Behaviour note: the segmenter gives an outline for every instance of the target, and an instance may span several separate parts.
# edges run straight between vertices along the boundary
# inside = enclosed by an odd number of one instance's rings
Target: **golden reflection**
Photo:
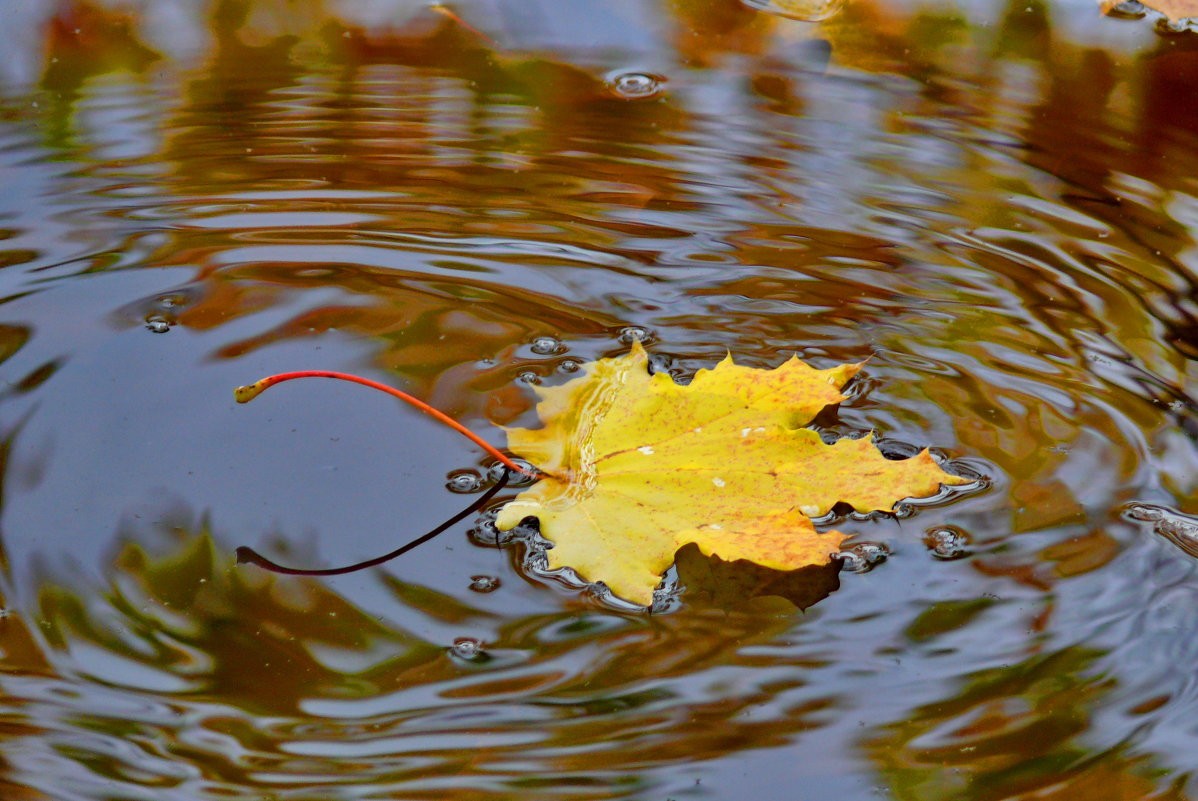
[[[783,744],[803,731],[819,728],[832,697],[785,705],[766,715],[744,715],[805,686],[802,667],[823,663],[819,654],[777,647],[777,638],[795,626],[794,607],[783,602],[723,605],[748,587],[743,576],[697,556],[682,571],[711,597],[696,607],[662,617],[628,616],[587,608],[503,619],[475,656],[458,656],[449,642],[431,642],[414,633],[429,620],[469,625],[496,615],[431,588],[382,579],[406,613],[410,627],[386,625],[321,582],[282,578],[230,562],[206,531],[177,526],[161,531],[153,548],[128,539],[114,559],[107,586],[95,592],[51,580],[40,586],[37,612],[60,674],[73,676],[82,696],[111,687],[151,697],[176,712],[167,720],[148,712],[124,723],[67,702],[41,709],[48,732],[13,730],[13,737],[67,738],[76,725],[96,732],[63,753],[126,782],[151,783],[164,765],[144,767],[140,779],[127,774],[123,760],[105,753],[108,735],[148,744],[191,766],[209,794],[253,787],[269,793],[301,780],[309,787],[337,788],[369,782],[381,791],[413,792],[439,777],[453,777],[460,787],[497,777],[512,788],[544,776],[568,784],[572,777],[635,776],[656,766],[717,759],[728,754]],[[741,692],[682,693],[683,682],[709,683],[730,664],[763,674]],[[801,581],[809,603],[835,587],[835,573]],[[11,767],[16,776],[29,776],[18,747]],[[575,655],[579,647],[591,654],[582,664]]]
[[[138,16],[131,11],[112,9],[86,0],[64,3],[46,27],[46,66],[42,76],[42,86],[56,93],[74,98],[84,83],[96,76],[120,70],[141,73],[162,57],[141,41],[137,32]]]
[[[1149,798],[1182,801],[1188,797],[1180,784],[1163,779],[1150,760],[1131,748],[1118,746],[1098,756],[1084,741],[1094,701],[1112,690],[1112,682],[1092,674],[1095,655],[1077,646],[1054,654],[1035,656],[1017,664],[972,676],[956,693],[925,706],[864,740],[863,746],[885,778],[893,796],[902,801],[983,801],[1019,797],[1087,801],[1100,799],[1118,801]]]
[[[30,413],[51,433],[74,424],[52,405],[60,365],[78,366],[91,403],[124,408],[128,397],[99,380],[95,352],[130,347],[129,372],[192,390],[231,361],[326,343],[348,343],[337,359],[367,359],[449,414],[508,423],[528,409],[526,382],[559,380],[580,361],[626,347],[617,334],[627,324],[649,329],[663,367],[685,375],[733,350],[748,363],[773,365],[801,348],[827,361],[871,360],[854,399],[820,422],[832,433],[876,431],[911,445],[937,444],[990,475],[992,491],[876,530],[894,541],[896,558],[800,616],[839,585],[840,576],[760,577],[682,553],[683,610],[662,617],[625,616],[535,585],[536,614],[464,599],[440,587],[377,578],[386,616],[323,583],[283,580],[240,567],[201,523],[187,519],[161,543],[125,530],[101,586],[85,587],[62,567],[72,543],[40,528],[21,534],[46,543],[48,565],[6,576],[0,630],[0,798],[54,798],[54,782],[169,801],[230,796],[656,798],[706,765],[831,763],[830,771],[878,776],[898,799],[1185,798],[1163,744],[1138,739],[1181,719],[1193,712],[1189,678],[1168,673],[1124,716],[1117,690],[1154,659],[1192,665],[1184,619],[1175,628],[1154,581],[1184,597],[1187,566],[1118,516],[1139,495],[1193,512],[1198,328],[1193,307],[1198,205],[1198,48],[1192,37],[1163,37],[1124,52],[1061,23],[1071,9],[1033,1],[996,3],[990,26],[964,9],[853,0],[830,19],[810,25],[755,12],[740,0],[676,0],[647,6],[662,53],[590,47],[602,26],[568,13],[525,31],[484,2],[451,10],[398,2],[373,19],[360,3],[253,0],[138,4],[77,0],[49,5],[29,31],[38,71],[30,85],[0,87],[6,191],[19,192],[0,231],[4,307],[0,359],[14,373],[0,389],[9,421]],[[952,564],[921,561],[918,529],[931,519],[968,531],[970,555]],[[644,57],[669,80],[653,98],[627,103],[610,90],[610,74]],[[152,361],[122,338],[153,314],[184,330]],[[114,300],[83,280],[160,274],[178,285],[163,291],[153,281]],[[1113,655],[1094,642],[1160,625],[1161,641]],[[1128,590],[1124,575],[1145,592],[1103,619],[1067,614]],[[835,735],[843,721],[873,714],[859,755]],[[531,358],[527,345],[540,335],[569,342],[569,357]],[[990,626],[1009,604],[1034,608],[1013,634]],[[912,670],[908,685],[874,684],[878,662]],[[189,458],[201,469],[224,469],[228,441]],[[453,650],[456,629],[481,629],[481,654]],[[12,517],[11,435],[3,447],[6,528]],[[87,476],[72,475],[51,488],[67,500]],[[795,54],[811,41],[831,52],[815,62]],[[124,451],[95,455],[94,472],[123,460]],[[13,601],[28,582],[28,610]]]

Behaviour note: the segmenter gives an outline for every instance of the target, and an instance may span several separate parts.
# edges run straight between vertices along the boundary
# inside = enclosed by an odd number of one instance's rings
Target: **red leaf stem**
[[[416,408],[466,437],[511,470],[534,478],[538,477],[536,472],[518,464],[457,421],[413,396],[385,384],[351,374],[336,371],[316,370],[302,370],[271,375],[248,385],[237,387],[234,392],[237,403],[247,403],[274,385],[295,379],[306,378],[330,378],[363,385],[391,395]]]

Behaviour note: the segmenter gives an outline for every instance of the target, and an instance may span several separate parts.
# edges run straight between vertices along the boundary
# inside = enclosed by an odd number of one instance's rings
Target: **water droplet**
[[[622,344],[630,345],[634,342],[639,341],[646,344],[651,339],[651,335],[648,329],[638,326],[628,326],[619,330],[618,339]]]
[[[534,482],[535,478],[520,472],[509,471],[508,486],[515,487],[525,486]],[[487,483],[492,484],[499,481],[507,468],[503,464],[496,462],[489,467],[487,473]],[[513,459],[514,463],[528,470],[535,472],[534,466],[530,462],[520,459]]]
[[[500,587],[500,579],[496,577],[483,575],[474,575],[469,586],[470,590],[481,593],[489,593],[494,591]]]
[[[467,494],[479,492],[483,489],[485,483],[482,476],[478,472],[471,470],[461,470],[452,472],[447,476],[446,487],[452,492],[460,494]]]
[[[531,345],[531,349],[535,354],[547,356],[554,355],[565,351],[565,347],[561,341],[553,337],[547,336],[543,336],[535,339]]]
[[[798,21],[813,22],[826,19],[838,12],[843,4],[843,0],[741,0],[742,4],[755,10]]]
[[[538,385],[542,383],[542,377],[531,371],[523,371],[517,377],[517,381],[530,385]]]
[[[608,85],[612,93],[619,98],[629,100],[641,100],[653,98],[663,91],[665,80],[662,76],[640,72],[626,72],[614,74],[608,77]]]
[[[1184,514],[1168,507],[1142,503],[1133,503],[1124,507],[1124,514],[1134,520],[1152,523],[1155,533],[1165,538],[1184,551],[1192,556],[1198,557],[1198,518]]]
[[[459,660],[472,663],[479,663],[489,661],[490,657],[486,652],[481,641],[474,638],[463,637],[455,639],[453,644],[448,650],[451,656]]]
[[[1145,504],[1129,504],[1125,509],[1125,513],[1133,519],[1143,521],[1156,521],[1161,519],[1166,511],[1163,508]]]
[[[967,557],[970,553],[968,548],[969,538],[967,534],[953,527],[944,527],[929,530],[924,537],[924,542],[932,556],[944,560],[952,560]]]
[[[500,532],[494,524],[496,512],[492,510],[482,514],[476,525],[466,533],[471,542],[478,546],[491,548],[504,546],[519,538],[523,533],[519,526]]]
[[[674,375],[674,359],[666,354],[654,353],[649,355],[649,373],[654,374],[661,372]]]
[[[841,551],[838,555],[842,562],[842,570],[851,573],[866,573],[886,560],[890,554],[889,548],[882,543],[870,542],[859,542],[851,548]]]
[[[148,330],[154,333],[167,333],[170,329],[170,325],[168,321],[160,317],[151,317],[146,319],[145,326]]]
[[[576,373],[580,368],[580,364],[576,361],[572,359],[564,359],[559,363],[558,368],[559,371],[565,373]]]

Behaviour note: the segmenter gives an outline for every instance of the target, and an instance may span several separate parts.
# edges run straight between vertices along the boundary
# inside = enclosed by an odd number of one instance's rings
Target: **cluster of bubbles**
[[[517,542],[523,545],[523,567],[528,573],[585,591],[603,605],[624,605],[601,584],[591,584],[580,579],[568,570],[548,571],[546,551],[549,544],[541,536],[535,520],[501,533],[494,524],[496,512],[494,508],[483,512],[469,535],[474,544],[486,547],[506,546]],[[885,515],[902,519],[912,517],[919,507],[983,489],[989,484],[982,472],[969,465],[954,462],[948,470],[974,480],[971,484],[944,488],[933,498],[897,504],[890,513],[832,513],[817,521],[823,525],[844,517],[863,520]],[[928,530],[923,541],[933,557],[943,560],[959,559],[970,555],[968,535],[954,527],[944,526]],[[858,542],[838,555],[844,572],[865,574],[888,559],[891,554],[889,545],[879,542]],[[484,470],[470,469],[455,470],[448,475],[446,485],[452,492],[466,494],[479,493],[493,486],[503,476],[504,466],[494,464]],[[568,346],[557,336],[539,334],[526,345],[533,357],[561,357],[569,352]],[[650,328],[628,324],[613,331],[614,339],[625,348],[636,342],[649,343],[655,338]],[[664,582],[655,595],[653,610],[662,611],[677,607],[681,590],[676,580]],[[903,459],[912,457],[919,449],[905,442],[881,439],[877,444],[887,458]],[[650,372],[666,372],[678,378],[679,369],[669,355],[650,353]],[[469,589],[486,594],[499,586],[499,579],[491,576],[473,576]],[[546,375],[526,367],[517,376],[518,382],[540,385]],[[582,366],[573,357],[557,361],[556,370],[562,373],[576,373]],[[513,473],[509,477],[509,485],[514,488],[532,483],[533,479]],[[821,431],[827,440],[834,441],[853,432]],[[493,360],[487,360],[480,365],[488,369],[497,366]]]
[[[527,345],[527,354],[537,361],[528,360],[516,366],[515,382],[532,386],[542,385],[554,373],[568,376],[579,372],[583,366],[579,359],[567,355],[570,349],[561,338],[553,335],[543,334],[535,337]],[[619,345],[626,348],[635,342],[648,343],[653,341],[654,335],[648,328],[637,325],[626,325],[613,331],[614,338]],[[650,354],[652,372],[673,372],[669,357],[659,354]],[[476,366],[482,370],[491,370],[498,366],[495,359],[481,359]],[[543,362],[540,359],[555,360]]]
[[[1192,32],[1198,29],[1193,16],[1181,16],[1174,18],[1163,13],[1157,13],[1155,29],[1158,34],[1168,36]],[[1126,0],[1103,10],[1108,17],[1137,20],[1145,17],[1157,9],[1152,9],[1137,0]],[[1173,12],[1176,14],[1185,12]]]
[[[505,472],[508,472],[508,487],[518,488],[530,485],[535,480],[527,474],[508,471],[503,464],[495,462],[483,470],[467,468],[453,470],[446,476],[446,488],[455,494],[474,494],[485,491],[501,480]],[[535,468],[528,461],[513,459],[515,463],[531,472]]]

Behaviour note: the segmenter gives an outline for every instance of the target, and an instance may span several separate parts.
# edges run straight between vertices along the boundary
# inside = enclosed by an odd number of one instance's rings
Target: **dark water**
[[[0,634],[0,797],[7,799],[790,799],[1182,799],[1197,795],[1198,702],[1198,38],[1141,20],[1102,18],[1090,3],[891,6],[852,0],[822,23],[800,22],[731,1],[459,3],[451,12],[402,3],[226,2],[0,3],[0,408],[3,570]],[[473,445],[382,396],[326,381],[280,388],[248,407],[234,407],[231,389],[267,373],[306,367],[356,371],[412,391],[502,446],[499,424],[532,424],[528,382],[563,382],[581,361],[622,353],[643,334],[660,367],[683,377],[733,351],[741,363],[769,368],[795,352],[820,365],[868,358],[868,368],[830,426],[846,434],[874,430],[895,448],[932,446],[989,478],[989,489],[901,517],[846,522],[866,546],[838,590],[804,613],[779,598],[707,601],[692,593],[667,615],[628,614],[521,569],[518,549],[496,549],[466,523],[382,569],[325,580],[285,578],[232,562],[241,543],[291,562],[325,567],[377,555],[449,518],[473,497],[447,490],[447,476],[489,465]]]

